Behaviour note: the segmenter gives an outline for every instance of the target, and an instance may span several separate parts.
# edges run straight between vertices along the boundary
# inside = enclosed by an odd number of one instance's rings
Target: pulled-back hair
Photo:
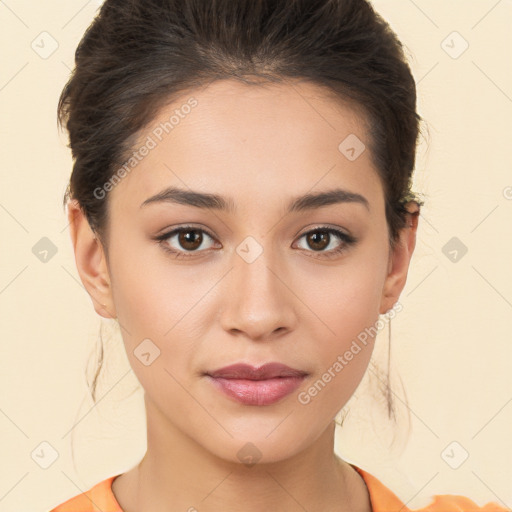
[[[71,198],[77,200],[91,227],[105,243],[108,223],[108,196],[100,199],[93,191],[107,183],[132,150],[138,135],[155,117],[161,108],[179,95],[222,79],[238,80],[248,84],[278,83],[291,79],[304,80],[325,88],[341,101],[350,103],[364,113],[369,139],[367,145],[383,186],[390,245],[394,244],[407,219],[406,202],[421,203],[411,189],[420,119],[416,111],[416,87],[400,41],[367,0],[106,0],[78,45],[75,56],[75,68],[60,97],[58,107],[58,122],[68,130],[74,165],[64,202]]]
[[[405,202],[413,198],[411,180],[414,165],[420,118],[416,111],[416,87],[400,42],[388,25],[366,0],[106,0],[77,47],[74,70],[59,99],[58,121],[68,129],[74,165],[64,203],[71,197],[78,201],[92,229],[102,236],[106,232],[108,199],[99,198],[92,192],[108,181],[130,152],[140,130],[153,120],[159,109],[180,94],[219,79],[235,79],[245,83],[278,82],[288,79],[304,79],[329,89],[342,100],[351,100],[366,113],[370,150],[384,188],[387,220],[391,245],[396,240],[399,229],[405,225]]]

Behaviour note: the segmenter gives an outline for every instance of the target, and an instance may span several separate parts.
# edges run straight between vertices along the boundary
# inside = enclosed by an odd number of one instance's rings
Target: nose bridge
[[[233,255],[233,267],[227,280],[221,320],[223,328],[228,331],[242,332],[252,339],[266,339],[293,328],[295,317],[292,301],[293,296],[284,283],[284,276],[279,275],[281,266],[277,264],[271,249],[252,237],[248,237],[238,245]]]

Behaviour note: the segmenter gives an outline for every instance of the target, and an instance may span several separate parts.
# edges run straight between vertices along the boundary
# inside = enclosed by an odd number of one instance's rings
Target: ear
[[[406,226],[400,230],[399,238],[393,251],[390,251],[388,267],[388,274],[384,284],[379,313],[384,314],[391,309],[398,300],[406,282],[410,262],[416,243],[416,237],[419,215],[419,206],[413,202],[406,205],[408,210]]]
[[[111,291],[111,286],[105,252],[102,244],[91,228],[84,213],[76,200],[70,200],[67,205],[68,209],[68,216],[71,238],[75,256],[75,261],[80,278],[92,300],[95,311],[104,318],[116,318],[116,314]]]

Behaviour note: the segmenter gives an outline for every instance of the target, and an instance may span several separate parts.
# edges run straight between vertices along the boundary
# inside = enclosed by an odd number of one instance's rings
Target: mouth
[[[230,398],[245,405],[270,405],[279,401],[299,387],[309,373],[295,369],[283,364],[273,362],[257,367],[246,364],[234,364],[205,374],[217,389]]]

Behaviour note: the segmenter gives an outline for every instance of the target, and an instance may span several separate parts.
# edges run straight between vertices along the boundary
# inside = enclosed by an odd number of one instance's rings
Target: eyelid
[[[301,237],[312,232],[325,230],[326,231],[331,231],[338,232],[347,238],[351,238],[355,240],[356,239],[342,228],[336,225],[323,224],[315,224],[306,228],[304,232],[300,232],[295,236]]]
[[[168,237],[177,232],[183,231],[188,229],[193,230],[201,231],[206,233],[212,238],[216,238],[209,230],[201,225],[197,225],[193,223],[186,223],[184,224],[180,224],[176,226],[168,227],[164,228],[157,233],[153,238],[161,238]]]

